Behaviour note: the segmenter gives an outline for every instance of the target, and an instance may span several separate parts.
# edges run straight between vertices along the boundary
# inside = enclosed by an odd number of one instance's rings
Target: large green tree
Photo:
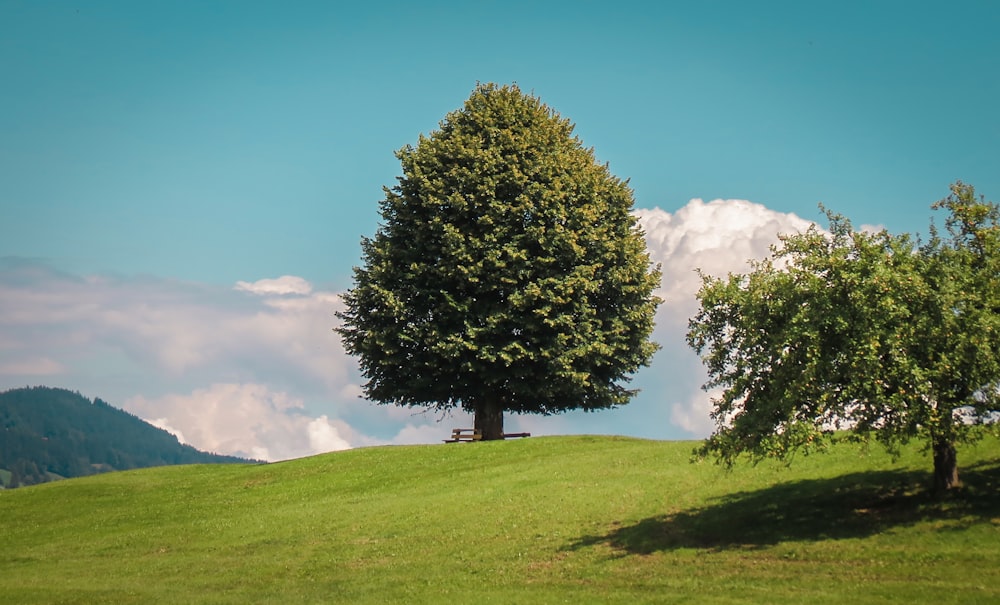
[[[702,308],[689,322],[688,342],[703,358],[710,377],[704,388],[719,393],[713,400],[716,429],[700,451],[730,464],[740,455],[785,457],[800,448],[818,446],[840,429],[863,439],[876,438],[892,451],[912,438],[924,439],[933,453],[935,489],[946,490],[959,484],[955,444],[976,438],[996,420],[1000,404],[1000,231],[997,206],[976,196],[973,188],[960,182],[953,185],[951,195],[933,206],[948,212],[943,235],[932,224],[928,241],[922,244],[910,236],[854,231],[845,218],[829,213],[829,233],[813,228],[805,233],[783,237],[770,258],[753,264],[750,272],[720,278],[705,276],[698,298]]]
[[[355,268],[353,288],[346,293],[339,331],[348,352],[360,358],[365,395],[375,402],[440,410],[459,408],[472,412],[485,440],[503,438],[503,412],[552,414],[572,409],[597,410],[627,403],[635,391],[624,387],[633,372],[648,363],[657,346],[650,341],[660,272],[651,266],[641,231],[631,213],[634,198],[627,183],[615,177],[573,133],[573,125],[534,96],[522,93],[517,86],[477,85],[462,109],[449,113],[434,132],[397,152],[403,174],[380,202],[382,222],[374,237],[362,239],[363,266]]]

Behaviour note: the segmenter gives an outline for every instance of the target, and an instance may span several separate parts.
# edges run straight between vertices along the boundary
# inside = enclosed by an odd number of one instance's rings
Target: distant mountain
[[[97,398],[92,401],[70,390],[38,386],[0,392],[0,486],[7,488],[40,483],[57,479],[82,476],[103,472],[156,466],[197,463],[239,463],[256,462],[236,457],[211,454],[180,443],[175,436]]]

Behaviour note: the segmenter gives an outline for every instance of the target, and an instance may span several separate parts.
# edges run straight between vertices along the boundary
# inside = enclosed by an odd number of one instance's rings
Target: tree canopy
[[[633,191],[572,134],[574,126],[534,96],[523,94],[517,86],[478,85],[461,109],[447,114],[437,130],[396,152],[403,172],[379,205],[382,222],[374,237],[362,239],[363,266],[354,268],[355,286],[346,293],[339,331],[347,351],[360,358],[365,395],[376,402],[441,410],[460,408],[473,412],[485,439],[503,438],[502,412],[551,414],[573,409],[593,410],[626,404],[634,393],[624,385],[638,368],[647,364],[657,346],[649,340],[658,299],[653,294],[661,273],[651,266],[641,231],[631,213]]]
[[[715,393],[712,416],[717,429],[700,450],[730,464],[740,455],[786,457],[798,449],[818,446],[841,429],[860,439],[876,438],[891,450],[913,438],[925,439],[933,452],[935,488],[943,490],[959,485],[955,444],[980,437],[985,426],[994,426],[1000,406],[1000,235],[997,205],[976,197],[973,187],[959,182],[951,186],[951,194],[932,207],[948,212],[943,235],[932,222],[929,240],[923,243],[911,236],[855,231],[847,219],[829,212],[829,233],[814,227],[802,234],[783,236],[768,259],[754,263],[748,273],[719,278],[705,275],[698,297],[701,309],[689,322],[688,342],[703,358],[710,377],[704,388]]]

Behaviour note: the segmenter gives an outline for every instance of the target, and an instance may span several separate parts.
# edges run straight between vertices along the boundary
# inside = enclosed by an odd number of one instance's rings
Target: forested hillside
[[[55,479],[82,476],[102,472],[165,465],[197,463],[239,463],[248,461],[240,458],[206,453],[179,442],[175,436],[97,398],[92,401],[70,390],[45,387],[29,387],[0,392],[0,485],[6,488],[41,483]]]

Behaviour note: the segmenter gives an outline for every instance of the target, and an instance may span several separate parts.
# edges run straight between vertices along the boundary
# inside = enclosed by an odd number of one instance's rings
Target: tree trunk
[[[490,398],[476,403],[474,414],[474,428],[481,431],[482,440],[500,440],[504,439],[503,417],[503,406],[495,399]]]
[[[944,438],[935,438],[933,442],[934,484],[935,492],[941,494],[951,489],[959,486],[956,449],[953,442]]]

